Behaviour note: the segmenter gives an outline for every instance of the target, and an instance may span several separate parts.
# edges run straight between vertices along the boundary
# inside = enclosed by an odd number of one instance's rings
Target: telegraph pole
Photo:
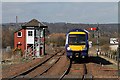
[[[45,51],[45,28],[43,28],[43,54],[45,55],[46,54]]]
[[[97,30],[97,57],[99,54],[99,28],[97,27],[96,32]],[[98,26],[100,25],[97,24],[97,26]]]
[[[16,24],[18,24],[18,16],[16,16]]]
[[[120,75],[120,69],[119,65],[120,57],[120,42],[118,45],[118,54],[117,58],[118,64],[118,79]]]

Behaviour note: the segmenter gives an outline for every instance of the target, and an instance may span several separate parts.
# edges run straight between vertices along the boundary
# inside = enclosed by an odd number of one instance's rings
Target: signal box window
[[[22,37],[22,32],[18,32],[17,35],[17,37]]]
[[[32,31],[28,31],[28,36],[32,36],[33,35]]]

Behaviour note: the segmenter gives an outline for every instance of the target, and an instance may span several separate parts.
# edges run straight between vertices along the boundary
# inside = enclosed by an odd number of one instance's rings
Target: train
[[[66,35],[66,39],[65,46],[66,54],[67,58],[71,59],[72,58],[87,58],[88,57],[89,43],[88,38],[88,34],[89,32],[87,30],[83,29],[73,29],[69,31],[68,31]]]

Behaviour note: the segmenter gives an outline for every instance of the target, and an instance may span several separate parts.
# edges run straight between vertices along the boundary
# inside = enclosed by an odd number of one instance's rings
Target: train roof
[[[89,32],[87,30],[83,29],[73,29],[69,31],[68,30],[67,34],[71,32],[84,32],[88,34]]]

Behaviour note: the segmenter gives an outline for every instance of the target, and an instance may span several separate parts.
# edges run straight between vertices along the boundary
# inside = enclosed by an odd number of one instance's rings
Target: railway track
[[[102,72],[106,70],[106,68],[104,68],[102,69],[100,65],[96,64],[96,65],[92,63],[92,64],[88,62],[87,62],[84,60],[78,60],[81,61],[76,63],[75,61],[74,64],[72,60],[67,60],[65,55],[63,54],[66,53],[62,50],[63,51],[59,51],[55,54],[53,55],[55,56],[51,55],[54,56],[42,64],[35,68],[35,67],[32,69],[30,70],[29,68],[28,72],[23,73],[19,73],[21,74],[17,76],[18,75],[12,76],[14,77],[10,79],[12,80],[14,79],[16,80],[20,78],[22,80],[23,80],[23,77],[26,80],[34,80],[34,78],[36,79],[40,79],[44,80],[49,79],[53,80],[52,79],[62,80],[66,79],[65,80],[69,79],[76,80],[93,80],[93,77],[95,80],[96,76],[96,73],[99,73],[94,71],[99,71],[100,73],[100,70],[103,75],[104,73]],[[61,67],[60,68],[60,64],[63,64]],[[34,75],[31,73],[37,73]],[[38,70],[43,69],[40,71]],[[57,68],[57,69],[54,68],[58,67]],[[49,66],[47,65],[50,64]],[[35,69],[38,68],[37,70]],[[107,70],[109,69],[108,67]],[[40,72],[38,73],[35,72]],[[94,78],[93,76],[94,74]],[[99,76],[98,74],[97,76]],[[64,61],[64,64],[63,63]]]
[[[19,78],[27,78],[31,79],[35,77],[40,76],[46,72],[55,64],[59,61],[60,57],[60,56],[64,54],[64,51],[60,50],[54,54],[50,57],[44,61],[43,61],[37,65],[35,65],[35,66],[30,68],[23,72],[18,74],[11,77],[10,78],[9,80],[11,80]],[[32,75],[32,73],[38,72],[36,71],[40,69],[42,69],[42,70],[39,74],[35,75]]]
[[[65,76],[66,75],[69,73],[72,63],[72,60],[70,60],[68,66],[67,64],[67,68],[64,72],[60,77],[59,80],[62,80]]]
[[[88,73],[86,64],[85,63],[83,64],[84,68],[84,73],[82,77],[82,80],[89,79],[89,80],[93,80],[93,75],[92,75]]]
[[[35,67],[32,67],[23,72],[18,74],[17,72],[16,75],[13,76],[9,79],[11,80],[15,79],[16,80],[20,79],[23,80],[24,77],[24,80],[31,80],[35,78],[41,79],[44,80],[49,79],[53,80],[51,79],[63,80],[65,79],[66,80],[68,79],[77,80],[75,79],[80,80],[78,79],[83,80],[92,80],[96,78],[101,78],[101,74],[103,78],[104,76],[105,78],[105,75],[109,77],[109,74],[116,75],[114,70],[114,69],[111,70],[110,68],[100,65],[102,64],[97,64],[95,63],[101,62],[103,63],[104,61],[102,62],[102,59],[101,59],[94,57],[89,58],[87,61],[83,60],[79,60],[73,63],[72,58],[71,60],[67,60],[65,55],[64,54],[65,52],[62,48],[60,51],[58,47],[58,51],[57,49],[54,54],[49,54],[51,55],[46,58],[45,59],[45,60],[36,65],[33,66]],[[35,73],[38,72],[40,73]],[[94,74],[94,78],[93,76]]]
[[[34,78],[38,78],[43,75],[55,65],[60,59],[63,54],[64,56],[64,52],[65,51],[61,52],[56,55],[57,57],[56,56],[57,59],[51,66],[47,68],[40,74],[34,77]]]
[[[70,79],[76,79],[74,80],[78,79],[83,80],[89,79],[87,80],[93,80],[93,75],[89,74],[89,71],[88,73],[86,63],[78,64],[73,64],[71,59],[69,62],[69,66],[68,64],[67,68],[64,72],[60,77],[59,80]],[[79,74],[78,75],[76,78],[75,74],[76,75],[74,71],[73,73],[73,69],[75,69],[75,67],[80,69],[75,72]]]

